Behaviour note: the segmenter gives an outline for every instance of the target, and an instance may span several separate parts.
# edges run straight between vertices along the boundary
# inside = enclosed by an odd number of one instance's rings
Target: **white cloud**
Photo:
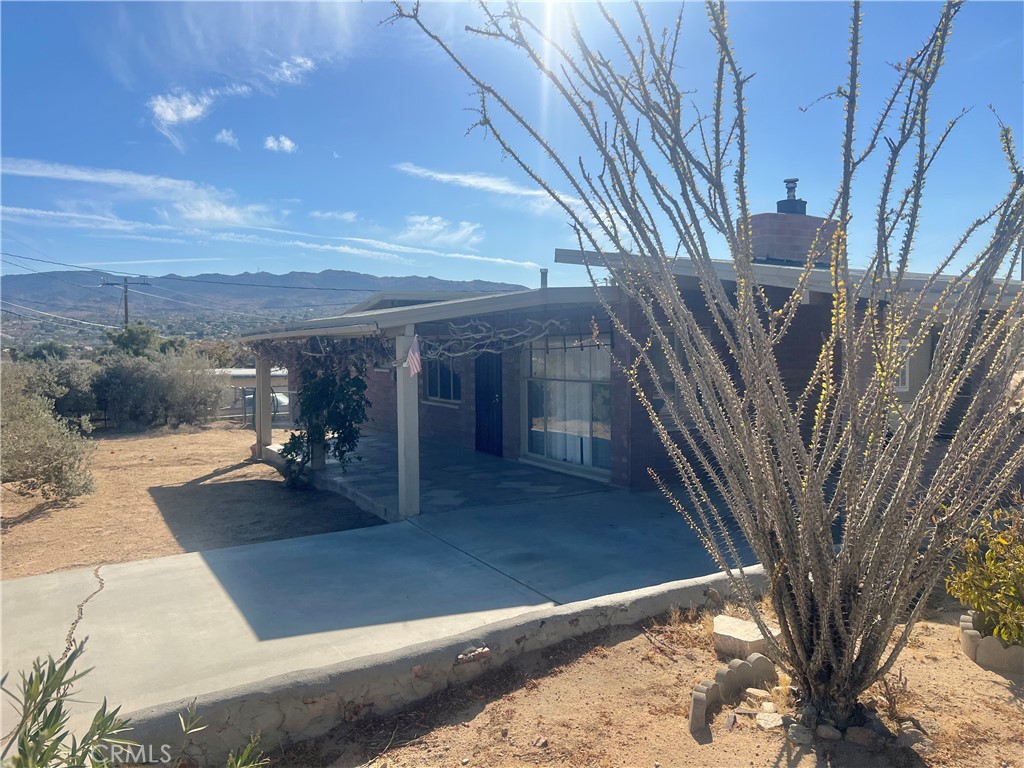
[[[172,226],[123,219],[113,215],[108,215],[6,206],[0,208],[4,222],[33,223],[44,222],[48,225],[53,225],[98,230],[108,230],[120,232],[129,232],[139,230],[152,230],[161,231],[174,230]]]
[[[276,137],[270,136],[266,137],[264,144],[264,148],[271,151],[282,152],[289,154],[293,153],[297,150],[297,146],[291,139],[284,135]]]
[[[342,245],[334,245],[298,240],[280,240],[254,235],[231,232],[222,232],[214,235],[213,239],[220,241],[267,246],[280,246],[310,251],[326,252],[344,255],[349,255],[402,264],[413,264],[412,260],[397,255],[393,253],[375,249],[359,248]]]
[[[233,84],[222,88],[208,89],[195,93],[182,89],[175,89],[168,93],[151,97],[147,103],[151,111],[155,127],[168,138],[178,150],[184,152],[184,144],[180,136],[172,129],[177,126],[193,122],[205,118],[213,108],[217,100],[226,96],[241,96],[248,95],[253,91],[250,86],[242,84]]]
[[[352,223],[358,220],[358,216],[356,212],[352,211],[325,211],[315,210],[309,213],[309,217],[317,219],[339,221],[347,223]]]
[[[214,138],[214,141],[236,149],[240,149],[239,141],[231,129],[223,129],[218,132]]]
[[[539,188],[526,187],[507,178],[476,172],[448,172],[432,170],[409,162],[401,162],[392,167],[409,175],[459,187],[521,199],[529,202],[529,210],[535,213],[542,213],[557,209],[555,203],[547,192]],[[582,206],[582,201],[573,196],[560,194],[561,199],[569,206],[577,207]]]
[[[480,224],[463,221],[456,225],[439,216],[412,215],[406,217],[406,228],[395,238],[402,241],[444,248],[472,248],[484,240]]]
[[[176,202],[173,207],[178,214],[187,222],[200,226],[246,226],[259,223],[268,223],[272,221],[272,217],[266,206],[260,205],[232,206],[218,200],[207,198]]]
[[[269,76],[271,81],[290,84],[296,84],[301,83],[306,74],[316,69],[316,63],[311,59],[304,56],[292,56],[289,60],[282,61],[273,68]]]
[[[81,265],[85,266],[105,266],[124,265],[147,264],[164,264],[225,261],[224,257],[213,257],[209,258],[178,258],[156,259],[148,259],[90,262],[86,262]]]
[[[531,261],[519,261],[498,257],[491,257],[474,254],[441,251],[434,249],[404,245],[368,238],[348,237],[339,239],[364,244],[377,249],[399,253],[420,254],[449,259],[463,260],[497,264],[507,266],[512,266],[530,269],[537,269],[541,265]]]
[[[191,181],[113,169],[102,169],[6,157],[0,164],[2,174],[109,186],[140,200],[168,202],[172,204],[170,210],[189,223],[202,226],[236,226],[265,225],[275,223],[270,209],[262,205],[236,205],[232,193]],[[174,216],[164,208],[161,212],[169,224]]]

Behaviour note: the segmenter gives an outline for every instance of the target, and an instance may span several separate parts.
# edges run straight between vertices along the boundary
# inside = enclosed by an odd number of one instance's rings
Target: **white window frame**
[[[910,391],[911,365],[912,355],[908,355],[904,361],[903,365],[897,377],[895,385],[895,392],[905,393]],[[909,346],[908,342],[902,341],[899,347],[901,355],[905,353]]]

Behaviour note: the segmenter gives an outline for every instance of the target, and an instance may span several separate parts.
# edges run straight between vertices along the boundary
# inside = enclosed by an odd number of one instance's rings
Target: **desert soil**
[[[22,498],[4,487],[2,499],[2,577],[8,579],[94,565],[123,562],[376,525],[381,521],[338,495],[314,490],[297,491],[284,488],[280,475],[270,466],[249,461],[253,431],[222,423],[198,428],[165,429],[138,434],[96,437],[91,464],[96,491],[64,505],[49,505],[36,498]],[[286,432],[275,431],[274,441],[285,439]]]
[[[871,750],[844,742],[817,742],[814,747],[789,747],[780,731],[759,731],[752,716],[739,715],[731,730],[726,727],[731,707],[721,711],[712,723],[710,740],[699,744],[688,732],[689,697],[694,685],[713,675],[723,662],[712,652],[707,615],[647,622],[644,627],[625,627],[599,632],[529,655],[466,686],[449,689],[398,715],[343,726],[320,739],[271,756],[274,768],[352,767],[366,765],[381,768],[567,766],[671,768],[796,767],[892,768],[906,766],[940,766],[954,768],[1021,768],[1024,764],[1024,683],[983,670],[961,653],[955,632],[960,608],[948,599],[939,601],[926,622],[920,623],[900,660],[908,694],[896,709],[899,719],[916,719],[934,741],[934,750],[925,756],[903,748]],[[898,722],[885,715],[886,700],[878,686],[867,694],[875,699],[883,721],[898,733]],[[780,702],[782,712],[794,713],[793,704]]]

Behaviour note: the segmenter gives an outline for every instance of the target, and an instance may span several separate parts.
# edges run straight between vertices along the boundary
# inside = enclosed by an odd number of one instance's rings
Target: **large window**
[[[532,344],[529,353],[527,380],[527,415],[528,425],[527,454],[551,460],[584,467],[607,470],[611,467],[611,421],[610,382],[611,362],[607,348],[589,339],[582,340],[570,337],[548,337]]]
[[[454,364],[431,359],[426,361],[426,369],[427,395],[429,399],[454,402],[459,402],[462,398],[460,373],[455,370]]]

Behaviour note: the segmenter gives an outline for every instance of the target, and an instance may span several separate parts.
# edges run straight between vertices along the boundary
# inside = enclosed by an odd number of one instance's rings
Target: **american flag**
[[[409,370],[410,377],[414,377],[421,372],[422,366],[421,358],[418,340],[418,336],[414,336],[413,340],[408,353],[406,364]]]

